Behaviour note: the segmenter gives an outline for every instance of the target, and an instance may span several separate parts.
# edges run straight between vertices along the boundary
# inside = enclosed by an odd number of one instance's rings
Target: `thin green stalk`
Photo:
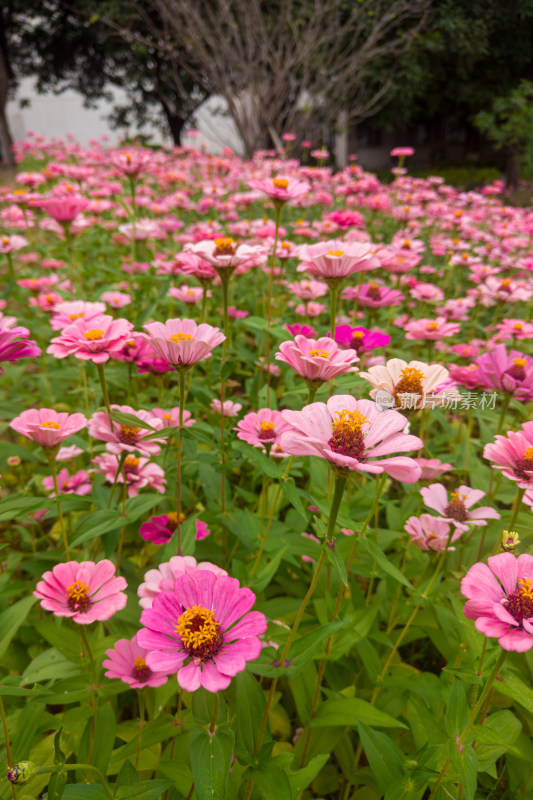
[[[89,763],[92,764],[94,751],[96,724],[98,707],[96,692],[97,688],[97,677],[96,666],[85,624],[80,626],[82,640],[85,651],[89,658],[91,670],[92,679],[95,693],[92,698],[93,702],[93,713],[89,747]]]
[[[125,450],[117,459],[117,468],[113,482],[111,487],[110,494],[107,506],[107,510],[111,507],[115,489],[117,484],[118,478],[122,470],[124,462],[127,456],[127,452]]]
[[[334,491],[330,511],[326,539],[328,544],[332,543],[334,540],[336,521],[349,475],[344,472],[335,472]]]
[[[68,539],[63,516],[61,506],[60,496],[57,478],[57,464],[55,454],[49,460],[49,462],[52,472],[54,491],[60,526],[67,560],[70,560],[70,556],[68,543]]]
[[[181,556],[181,498],[182,468],[182,452],[183,430],[183,421],[185,398],[185,370],[181,368],[178,372],[179,394],[179,418],[178,441],[176,461],[177,466],[176,489],[176,501],[177,523],[176,529],[177,535],[177,554]]]
[[[111,411],[108,391],[104,368],[103,364],[97,364],[97,369],[102,392],[103,399],[105,408],[109,418],[111,430],[114,431],[113,422],[111,416]]]
[[[525,491],[526,490],[518,487],[514,502],[513,515],[509,527],[509,531],[512,531],[516,522],[522,501]]]
[[[272,301],[274,280],[275,258],[279,234],[279,228],[282,208],[282,204],[275,204],[275,234],[273,248],[270,257],[269,284],[268,288],[267,309],[267,318],[268,326],[270,326],[272,317]]]
[[[266,542],[273,519],[277,505],[282,489],[282,481],[287,477],[295,457],[292,455],[288,462],[284,473],[278,485],[276,494],[272,503],[270,512],[266,528],[262,538],[258,553],[249,575],[249,582],[251,581],[258,567]]]
[[[136,770],[138,768],[140,755],[145,715],[145,701],[144,690],[138,690],[139,712],[139,733],[137,743],[135,766]]]
[[[3,726],[7,763],[10,768],[13,763],[11,755],[11,751],[6,716],[2,698],[0,695],[0,718]],[[14,800],[18,800],[17,797],[16,788],[14,784],[10,783],[12,793]]]
[[[330,330],[331,338],[334,339],[337,310],[338,295],[339,289],[339,285],[331,283],[329,287],[330,291]]]

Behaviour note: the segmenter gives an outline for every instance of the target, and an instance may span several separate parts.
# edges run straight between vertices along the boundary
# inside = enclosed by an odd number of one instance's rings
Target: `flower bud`
[[[29,761],[22,761],[11,766],[8,771],[7,777],[10,782],[18,785],[26,783],[32,779],[37,774],[37,770],[35,764]]]
[[[514,531],[503,530],[500,539],[498,549],[499,553],[505,552],[509,552],[514,553],[515,549],[520,545],[520,541],[518,533]]]

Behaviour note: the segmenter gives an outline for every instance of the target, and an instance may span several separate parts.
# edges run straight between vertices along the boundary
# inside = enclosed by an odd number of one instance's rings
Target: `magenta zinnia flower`
[[[103,560],[97,563],[91,561],[81,562],[71,561],[57,565],[50,571],[44,573],[33,594],[41,600],[41,607],[52,612],[57,616],[72,617],[74,622],[81,624],[107,620],[126,606],[127,596],[124,591],[127,585],[126,580],[122,577],[115,577],[115,565],[109,560]]]
[[[383,286],[373,282],[355,287],[348,287],[344,289],[343,296],[350,300],[354,300],[358,306],[374,309],[400,305],[404,298],[400,291]]]
[[[474,564],[463,579],[461,585],[461,593],[468,598],[463,614],[469,619],[475,620],[475,628],[488,637],[496,637],[504,650],[524,652],[533,647],[533,556],[524,553],[517,557],[510,553],[501,553],[488,558],[488,565],[481,562]]]
[[[142,524],[139,530],[140,536],[147,541],[151,541],[154,545],[162,545],[168,543],[172,537],[177,527],[177,512],[167,512],[169,513],[150,518],[150,521]],[[196,529],[196,540],[200,540],[205,538],[209,535],[210,531],[206,523],[197,519],[195,523]],[[186,519],[185,515],[181,513],[180,518],[182,524]]]
[[[67,494],[74,493],[81,496],[85,496],[91,493],[91,482],[89,474],[84,470],[80,470],[71,476],[67,468],[62,468],[57,475],[57,480],[59,493],[63,493]],[[50,496],[55,498],[54,487],[54,481],[52,476],[48,476],[43,479],[43,486],[45,490],[51,492]],[[60,460],[57,456],[55,460]]]
[[[27,410],[11,421],[10,427],[44,447],[55,447],[69,437],[87,426],[87,419],[82,413],[69,414],[65,412],[57,412],[53,409],[43,408]]]
[[[194,320],[174,318],[167,320],[164,324],[160,322],[152,322],[143,326],[147,332],[144,336],[148,339],[157,354],[175,367],[189,367],[201,360],[210,356],[213,348],[224,341],[226,337],[219,329],[206,323],[198,325]]]
[[[328,337],[322,337],[316,340],[298,334],[294,339],[283,342],[279,345],[280,351],[275,354],[275,359],[287,363],[302,377],[308,381],[327,381],[346,372],[354,372],[358,369],[353,366],[359,359],[355,350],[347,349],[341,350],[336,342]]]
[[[527,403],[533,401],[533,358],[513,349],[508,354],[504,344],[498,344],[493,350],[477,357],[474,362],[476,368],[474,374],[476,385],[486,391],[500,390],[511,394],[523,403]]]
[[[256,597],[250,589],[240,587],[237,580],[223,575],[215,575],[208,569],[179,577],[174,584],[173,591],[163,591],[155,598],[151,609],[145,609],[141,615],[141,623],[145,626],[138,634],[138,643],[149,650],[145,663],[152,669],[169,673],[176,672],[179,686],[187,691],[194,691],[202,686],[209,691],[214,692],[228,688],[232,677],[246,668],[246,662],[257,658],[261,649],[260,635],[265,632],[267,625],[265,616],[259,612],[250,612]]]
[[[462,485],[456,491],[451,492],[449,501],[445,485],[436,483],[421,489],[420,491],[426,506],[438,512],[447,522],[451,523],[459,530],[464,531],[468,530],[469,525],[486,526],[488,519],[499,519],[500,515],[496,510],[490,507],[481,507],[470,511],[471,506],[478,502],[485,496],[485,492]]]
[[[533,422],[526,422],[518,432],[509,431],[505,436],[497,435],[494,442],[486,445],[483,452],[483,457],[494,462],[499,466],[493,468],[502,469],[502,474],[517,483],[518,487],[530,490],[533,486]]]
[[[113,649],[106,650],[107,659],[102,662],[103,667],[107,670],[104,675],[108,678],[118,678],[134,689],[141,689],[147,686],[156,687],[165,684],[169,678],[165,672],[154,672],[146,665],[145,660],[148,651],[137,643],[137,633],[131,640],[121,639],[116,642]]]
[[[390,343],[391,337],[387,334],[377,331],[370,330],[363,327],[353,327],[350,325],[340,325],[335,328],[335,334],[334,338],[339,347],[346,349],[351,349],[358,353],[363,352],[367,352],[379,347],[385,347]]]
[[[37,347],[34,341],[19,338],[19,333],[15,330],[0,330],[0,362],[6,362],[15,363],[22,358],[31,357],[35,357],[41,355],[41,349]],[[0,376],[5,372],[0,365]]]
[[[133,328],[133,324],[124,319],[114,319],[106,314],[87,320],[80,318],[62,330],[61,335],[52,339],[46,352],[60,359],[72,355],[81,360],[90,360],[97,364],[102,364],[108,361],[111,355],[115,355],[121,351],[129,335]]]
[[[414,483],[420,478],[421,469],[412,458],[404,456],[379,458],[395,452],[404,452],[423,448],[423,442],[416,436],[402,433],[407,424],[406,417],[393,410],[379,411],[375,403],[369,400],[357,400],[348,394],[330,397],[326,404],[318,402],[306,406],[300,411],[285,410],[281,412],[283,419],[292,425],[294,430],[281,434],[280,444],[284,451],[292,455],[315,455],[326,459],[338,468],[375,474],[387,473],[392,477],[403,482]]]

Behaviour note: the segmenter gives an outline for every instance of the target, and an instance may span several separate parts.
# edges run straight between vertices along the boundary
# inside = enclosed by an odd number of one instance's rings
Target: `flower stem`
[[[109,397],[103,364],[97,364],[97,369],[102,392],[103,399],[105,408],[109,418],[111,430],[114,431],[113,422],[111,418],[111,411]]]
[[[269,517],[267,523],[256,558],[249,575],[249,581],[250,583],[258,567],[261,557],[263,553],[267,538],[273,519],[277,505],[282,489],[282,481],[287,477],[295,457],[292,455],[288,462],[287,466],[283,475],[279,482],[278,487],[271,506]]]
[[[209,728],[209,732],[212,736],[214,733],[216,728],[216,724],[220,708],[220,701],[218,691],[215,695],[215,700],[213,713],[210,721]]]
[[[145,701],[144,690],[138,690],[139,712],[139,733],[137,743],[135,765],[136,770],[138,767],[140,755],[145,714]]]
[[[335,535],[335,527],[338,514],[342,500],[346,484],[349,476],[347,474],[335,473],[334,484],[334,492],[330,510],[326,539],[327,543],[333,542]]]
[[[6,754],[6,758],[8,766],[11,767],[13,763],[12,761],[10,743],[6,717],[2,698],[0,695],[0,717],[2,724],[4,735],[5,746]],[[14,800],[18,800],[17,799],[16,787],[11,783],[11,787],[12,793]]]
[[[513,514],[509,527],[509,531],[512,531],[516,522],[522,501],[525,491],[526,490],[522,488],[518,488],[517,493],[515,497],[514,503]]]
[[[63,516],[61,506],[57,477],[57,464],[55,454],[49,461],[52,472],[52,474],[54,489],[56,504],[58,512],[58,516],[67,560],[70,560],[70,556],[67,535]]]
[[[337,311],[337,307],[339,286],[340,285],[331,283],[329,289],[330,287],[330,330],[331,338],[334,339],[335,331],[335,327]]]
[[[95,693],[97,689],[97,676],[96,667],[89,639],[85,625],[80,625],[81,635],[84,648],[90,662],[92,679]],[[92,764],[94,749],[96,725],[98,706],[96,694],[94,694],[92,698],[93,706],[93,713],[89,749],[89,763]]]
[[[270,258],[269,283],[267,305],[267,318],[268,326],[270,327],[272,316],[272,301],[274,280],[275,258],[279,234],[279,228],[282,208],[282,204],[275,204],[275,234],[273,247]]]
[[[178,372],[179,396],[179,418],[178,441],[176,461],[177,466],[176,485],[176,501],[177,523],[176,529],[177,535],[177,554],[181,556],[181,496],[182,474],[182,452],[183,430],[183,422],[185,398],[185,370],[181,368]]]

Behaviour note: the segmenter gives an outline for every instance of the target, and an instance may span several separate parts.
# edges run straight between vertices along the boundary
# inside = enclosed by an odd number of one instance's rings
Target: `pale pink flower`
[[[404,298],[400,291],[393,289],[372,282],[367,284],[362,284],[356,287],[346,287],[343,291],[343,296],[350,300],[354,300],[359,306],[373,309],[400,305]]]
[[[73,221],[80,213],[86,209],[89,204],[89,200],[83,196],[64,196],[50,197],[39,201],[40,207],[54,219],[57,223],[68,223]]]
[[[457,529],[454,532],[450,541],[450,522],[440,517],[434,517],[428,514],[422,514],[420,517],[412,516],[408,519],[405,525],[405,529],[414,544],[424,550],[442,551],[446,549],[448,542],[454,541],[462,535],[462,531]],[[455,548],[448,548],[452,550]]]
[[[189,367],[196,363],[204,358],[210,357],[212,349],[224,341],[226,337],[219,329],[206,323],[198,325],[194,320],[174,318],[166,321],[166,323],[156,322],[149,323],[143,326],[148,333],[144,334],[158,355],[177,368]]]
[[[488,460],[494,462],[493,468],[502,470],[502,474],[511,480],[515,481],[520,488],[528,490],[533,489],[533,422],[526,422],[518,432],[509,431],[505,436],[497,435],[494,443],[486,444],[483,453],[483,457]]]
[[[390,156],[393,157],[403,158],[408,157],[414,155],[415,150],[411,147],[395,147],[390,152]]]
[[[29,244],[25,238],[16,234],[0,236],[0,253],[5,254],[10,254],[19,250]]]
[[[84,470],[79,471],[70,476],[69,472],[65,467],[57,473],[57,480],[59,493],[71,494],[72,493],[84,496],[90,494],[92,488],[89,474]],[[48,476],[43,479],[43,486],[46,491],[51,492],[50,496],[55,497],[53,477]]]
[[[426,340],[435,341],[447,337],[457,335],[460,331],[460,323],[450,322],[444,317],[438,317],[432,320],[427,318],[423,318],[406,322],[404,326],[406,333],[406,339],[413,340]]]
[[[385,472],[397,480],[410,483],[416,482],[420,477],[421,469],[412,458],[404,456],[381,457],[397,452],[405,452],[422,448],[423,443],[418,437],[403,433],[408,421],[403,415],[393,410],[379,411],[375,403],[368,400],[357,400],[348,394],[330,397],[327,403],[313,403],[298,411],[285,410],[281,412],[283,419],[293,427],[292,431],[282,433],[280,443],[284,451],[292,455],[314,455],[326,459],[339,469],[377,474]]]
[[[109,161],[118,171],[127,176],[136,177],[139,173],[147,170],[153,164],[153,155],[150,149],[141,149],[137,147],[132,147],[110,153]]]
[[[177,287],[171,287],[168,293],[170,297],[189,304],[195,304],[203,299],[204,291],[203,287],[191,287],[184,285]],[[208,291],[207,296],[212,295]]]
[[[155,598],[161,591],[172,590],[176,579],[184,574],[192,574],[199,570],[208,570],[217,575],[227,575],[226,571],[211,562],[201,562],[197,563],[195,558],[191,556],[173,556],[170,561],[160,564],[158,568],[152,569],[145,573],[143,583],[138,587],[139,605],[143,608],[151,608]]]
[[[421,480],[430,480],[438,477],[448,471],[454,469],[453,465],[447,463],[443,463],[438,459],[428,459],[419,457],[415,459],[416,463],[422,468]]]
[[[481,490],[476,490],[464,485],[459,486],[457,490],[450,493],[450,500],[444,485],[436,483],[422,488],[420,492],[426,506],[438,512],[448,522],[452,524],[459,530],[464,531],[468,530],[469,525],[486,526],[488,519],[499,519],[500,515],[496,510],[490,507],[481,507],[470,511],[471,506],[480,501],[487,494]]]
[[[281,205],[289,201],[297,199],[308,193],[311,189],[310,183],[290,176],[279,175],[273,178],[257,179],[250,179],[247,184],[251,188],[261,192],[271,199],[276,203]]]
[[[373,246],[367,243],[351,242],[346,242],[336,239],[318,243],[314,245],[303,245],[300,250],[299,257],[303,263],[298,266],[297,272],[305,271],[314,276],[327,280],[344,278],[351,274],[364,270],[372,269],[380,266],[379,262],[373,252]]]
[[[502,322],[497,324],[496,327],[500,339],[509,339],[514,338],[518,340],[529,340],[533,339],[533,324],[522,319],[504,318]]]
[[[75,445],[60,447],[56,455],[56,461],[68,461],[73,459],[80,455],[84,452],[82,449]]]
[[[104,621],[109,619],[118,611],[126,607],[127,597],[124,591],[127,585],[126,580],[122,577],[115,577],[115,566],[109,559],[98,562],[86,561],[79,563],[74,561],[58,564],[51,571],[45,572],[32,595],[41,600],[41,607],[60,617],[71,617],[77,624],[89,624],[96,621]]]
[[[324,337],[314,340],[298,334],[294,339],[283,342],[279,345],[280,351],[275,354],[275,359],[287,363],[302,377],[308,381],[327,381],[346,372],[356,372],[357,368],[353,365],[360,360],[356,351],[351,349],[340,349],[336,342],[329,337]]]
[[[126,481],[128,496],[135,497],[141,488],[148,488],[164,494],[166,482],[163,469],[157,464],[150,462],[148,458],[129,455],[124,461],[123,467],[117,478],[118,484],[124,484],[124,475]],[[113,484],[117,473],[118,462],[116,457],[107,452],[95,457],[92,462],[97,467],[94,471],[101,472],[109,484]]]
[[[173,407],[172,409],[166,410],[158,408],[154,408],[151,413],[163,422],[163,428],[172,427],[179,427],[180,410],[179,407]],[[185,409],[183,411],[183,427],[189,427],[194,424],[196,420],[192,419],[191,412]]]
[[[238,267],[257,266],[266,263],[268,256],[268,250],[262,245],[237,244],[231,237],[222,237],[186,245],[187,251],[199,255],[202,259],[210,264],[217,270],[228,270],[232,271]]]
[[[411,398],[418,398],[412,407],[420,408],[437,406],[443,401],[443,394],[437,391],[438,387],[445,382],[448,377],[448,371],[444,366],[437,364],[430,365],[426,363],[417,361],[406,362],[402,359],[394,358],[387,361],[385,365],[371,366],[367,372],[360,372],[359,375],[370,383],[373,388],[370,392],[370,396],[375,398],[379,390],[385,390],[402,406],[402,396],[407,395]]]
[[[215,398],[211,400],[210,407],[212,411],[219,414],[221,413],[225,417],[237,417],[242,408],[242,404],[229,400],[225,400],[223,405],[219,399]]]
[[[288,290],[300,299],[305,301],[314,300],[326,295],[328,291],[328,287],[326,283],[322,281],[310,280],[301,280],[301,281],[290,283],[287,286]]]
[[[82,318],[88,321],[105,314],[106,306],[104,302],[74,301],[65,301],[55,305],[50,323],[53,330],[60,330],[70,325],[75,321]]]
[[[60,359],[73,355],[80,360],[91,361],[97,364],[102,364],[108,361],[110,356],[120,352],[133,328],[133,324],[124,319],[114,320],[111,316],[103,315],[88,320],[81,318],[64,328],[60,336],[52,339],[46,352]]]
[[[153,433],[151,429],[140,426],[111,422],[106,412],[95,412],[88,423],[88,431],[90,436],[106,443],[106,449],[114,455],[119,455],[124,452],[137,452],[147,456],[157,455],[165,442],[164,438],[155,438],[144,441],[143,437]],[[163,428],[163,421],[147,410],[135,410],[129,406],[110,405],[111,411],[117,411],[138,418],[141,423],[146,423],[156,430]]]
[[[102,294],[100,299],[109,305],[114,308],[121,308],[130,304],[131,304],[132,299],[130,295],[126,293],[118,291],[110,291]]]
[[[267,445],[271,446],[276,446],[280,445],[280,438],[282,433],[291,430],[291,425],[283,419],[281,411],[264,408],[254,412],[249,412],[239,421],[234,429],[237,431],[237,437],[251,445],[260,448],[265,452]],[[273,447],[271,451],[272,455],[279,455]]]
[[[40,409],[32,409],[24,411],[10,422],[10,427],[46,448],[57,446],[67,438],[83,429],[87,426],[87,420],[85,416],[79,413],[69,414],[65,412],[57,412],[52,409],[42,408]]]

